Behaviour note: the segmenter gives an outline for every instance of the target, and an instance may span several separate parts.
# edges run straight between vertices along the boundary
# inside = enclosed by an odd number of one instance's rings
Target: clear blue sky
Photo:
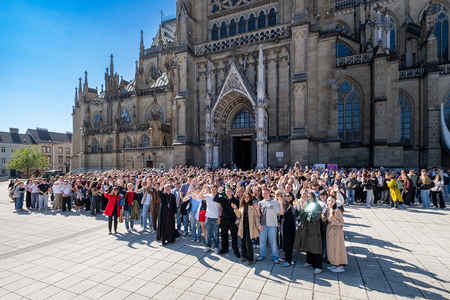
[[[0,1],[0,131],[9,131],[10,127],[18,128],[22,134],[29,128],[40,127],[59,132],[72,131],[72,107],[74,103],[74,88],[78,86],[78,77],[84,78],[84,71],[87,70],[89,87],[101,89],[101,85],[104,81],[104,73],[110,62],[110,54],[114,55],[114,71],[127,80],[134,78],[135,62],[139,55],[140,29],[144,30],[144,44],[146,48],[150,46],[159,26],[161,18],[160,9],[167,15],[176,13],[176,0],[156,1],[152,0],[122,1],[113,0],[107,1],[30,1]]]

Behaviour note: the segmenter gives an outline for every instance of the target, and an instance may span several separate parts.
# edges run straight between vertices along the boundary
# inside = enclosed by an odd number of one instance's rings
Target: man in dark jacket
[[[348,204],[354,204],[355,196],[355,190],[359,183],[358,182],[356,178],[356,173],[350,173],[349,177],[346,182],[345,187],[347,190],[347,196]]]
[[[233,191],[231,187],[227,186],[225,190],[226,194],[226,198],[219,195],[223,192],[223,187],[219,187],[218,194],[214,197],[213,201],[221,204],[222,210],[222,214],[219,218],[220,222],[221,230],[222,248],[219,252],[219,254],[224,254],[228,252],[229,245],[228,238],[228,231],[230,231],[232,240],[232,246],[234,253],[237,258],[241,258],[237,244],[237,236],[236,215],[231,205],[233,202],[238,208],[239,204],[239,200],[233,197]]]

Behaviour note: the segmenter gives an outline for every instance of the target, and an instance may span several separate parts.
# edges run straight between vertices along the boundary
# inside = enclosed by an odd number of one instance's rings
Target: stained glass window
[[[124,149],[131,148],[133,147],[131,138],[127,136],[125,140],[124,139],[123,147]]]
[[[346,143],[356,142],[360,142],[360,101],[361,97],[360,93],[356,87],[352,82],[346,80],[339,84],[338,93],[338,134],[342,141]]]
[[[121,119],[122,117],[122,124],[125,125],[130,125],[131,123],[131,117],[127,109],[123,109],[122,112]]]
[[[164,119],[163,112],[160,106],[158,104],[157,110],[157,114],[158,114],[162,124],[163,122],[164,124]],[[152,116],[154,113],[154,109],[153,107],[147,117],[147,121],[150,122],[152,120]]]
[[[241,17],[239,21],[239,33],[245,33],[246,31],[246,21],[244,17]]]
[[[258,18],[258,29],[265,28],[266,26],[266,16],[264,12],[262,11],[261,11]]]
[[[236,34],[236,23],[234,19],[232,19],[229,26],[229,36],[232,36]]]
[[[233,119],[231,128],[234,129],[252,128],[254,125],[253,119],[251,115],[247,110],[243,109],[237,113]]]
[[[411,107],[410,102],[407,97],[403,93],[399,93],[399,100],[401,108],[401,143],[405,146],[410,146],[411,144]]]
[[[106,147],[106,151],[107,153],[111,153],[113,150],[113,140],[111,137],[107,142]]]
[[[91,146],[91,152],[94,153],[98,153],[99,151],[99,141],[96,139],[94,139]]]
[[[100,116],[100,114],[96,114],[94,118],[94,122],[93,127],[96,128],[100,127],[101,114]]]
[[[146,148],[150,146],[149,141],[149,137],[146,135],[144,135],[141,140],[140,145],[141,148]]]
[[[211,35],[211,40],[217,40],[218,38],[218,29],[217,24],[214,24],[212,28]]]
[[[221,26],[220,29],[220,38],[224,38],[227,37],[227,26],[225,22],[226,21],[223,21]]]
[[[435,34],[437,38],[437,42],[438,60],[441,61],[448,61],[449,57],[448,58],[449,48],[449,15],[448,10],[440,4],[434,3],[430,5],[432,7],[427,7],[422,14],[420,20],[424,17],[427,10],[429,9],[433,9],[435,16]]]
[[[353,52],[348,46],[341,42],[337,42],[335,48],[335,56],[338,57],[343,57],[355,54]]]
[[[256,29],[256,19],[254,14],[251,14],[251,15],[248,21],[248,31],[252,31]]]
[[[268,21],[268,26],[275,26],[277,22],[276,19],[276,13],[275,9],[272,8],[270,11]]]

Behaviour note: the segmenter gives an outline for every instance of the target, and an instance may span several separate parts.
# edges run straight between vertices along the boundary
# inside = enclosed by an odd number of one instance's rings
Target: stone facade
[[[166,169],[181,164],[221,167],[235,162],[242,168],[276,167],[297,162],[302,164],[329,163],[345,166],[423,167],[450,164],[450,158],[441,148],[439,130],[439,104],[449,99],[450,68],[443,30],[436,23],[441,16],[448,18],[449,3],[443,1],[430,4],[427,0],[362,1],[358,0],[318,1],[296,0],[177,0],[175,17],[163,20],[150,48],[145,48],[142,31],[139,55],[134,79],[127,81],[114,72],[113,56],[105,74],[105,84],[100,92],[88,87],[87,74],[76,90],[73,117],[74,130],[72,167],[78,171],[149,167]]]

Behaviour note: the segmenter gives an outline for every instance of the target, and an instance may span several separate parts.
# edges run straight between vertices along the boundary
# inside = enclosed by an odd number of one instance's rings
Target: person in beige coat
[[[347,265],[348,261],[347,256],[344,239],[344,235],[342,227],[345,224],[343,216],[341,212],[337,207],[335,197],[331,196],[327,200],[327,207],[325,212],[322,216],[323,221],[328,221],[326,232],[326,239],[327,257],[329,261],[332,266],[327,268],[334,272],[344,272],[344,268],[343,265]]]
[[[254,256],[253,252],[252,239],[259,237],[259,231],[263,231],[263,227],[260,225],[259,214],[259,208],[257,203],[253,204],[253,198],[249,192],[244,192],[243,199],[241,200],[239,208],[234,204],[231,204],[232,209],[233,208],[236,215],[240,220],[238,231],[238,235],[241,237],[242,241],[241,248],[242,256],[241,261],[244,262],[248,260],[248,265],[252,265]]]

